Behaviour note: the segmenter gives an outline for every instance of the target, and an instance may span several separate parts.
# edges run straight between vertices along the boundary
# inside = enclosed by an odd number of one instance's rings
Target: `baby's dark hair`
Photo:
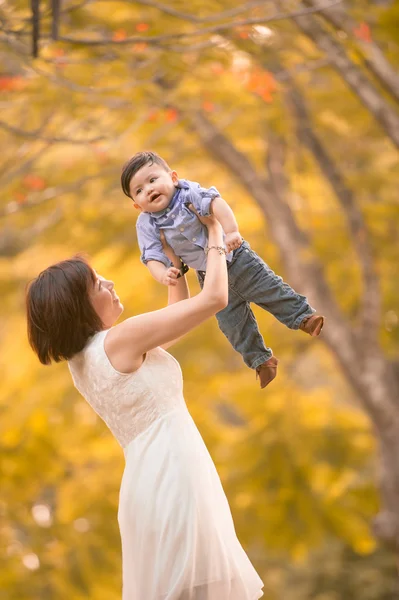
[[[143,151],[137,153],[124,164],[121,175],[121,184],[123,192],[129,197],[131,198],[130,191],[130,183],[133,176],[143,167],[148,164],[152,165],[155,163],[163,167],[167,171],[171,170],[169,166],[164,159],[161,158],[157,153],[150,151]]]

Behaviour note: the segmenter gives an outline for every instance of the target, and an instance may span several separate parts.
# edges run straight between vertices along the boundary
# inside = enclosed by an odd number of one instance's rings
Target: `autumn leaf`
[[[155,121],[158,117],[159,113],[159,110],[155,109],[153,109],[149,111],[147,119],[151,122]]]
[[[23,89],[26,85],[26,81],[20,76],[5,75],[0,77],[0,91],[17,91]]]
[[[14,194],[14,197],[17,203],[19,204],[23,204],[27,199],[27,194],[20,191],[16,191]]]
[[[146,50],[147,46],[147,44],[145,43],[138,43],[133,45],[133,50],[136,52],[143,52]]]
[[[174,108],[168,108],[165,114],[167,123],[168,122],[176,122],[178,119],[179,115],[178,111]]]
[[[210,101],[204,101],[202,104],[202,108],[207,112],[213,112],[215,109],[215,105]]]
[[[112,37],[112,40],[117,42],[125,40],[127,38],[127,34],[126,30],[122,29],[119,29],[115,31]]]
[[[27,174],[23,179],[23,183],[25,187],[33,191],[39,191],[43,190],[46,186],[45,180],[41,177],[33,174]]]
[[[146,23],[138,23],[136,26],[136,30],[141,33],[144,32],[148,31],[149,27],[150,26]]]
[[[55,64],[58,69],[61,69],[67,66],[68,62],[65,51],[63,48],[56,48],[53,53],[55,60]]]
[[[257,70],[251,74],[248,80],[247,85],[248,90],[260,96],[264,101],[269,102],[273,101],[272,93],[277,90],[277,83],[272,73],[267,71],[261,71]]]
[[[367,43],[371,43],[372,39],[370,27],[366,22],[361,22],[359,26],[355,28],[354,29],[354,33],[357,38]]]

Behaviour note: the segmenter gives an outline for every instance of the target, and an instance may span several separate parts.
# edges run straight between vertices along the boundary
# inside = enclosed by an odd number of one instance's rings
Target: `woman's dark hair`
[[[90,289],[96,282],[96,274],[83,256],[75,256],[70,259],[60,262],[49,267],[40,273],[37,278],[28,284],[26,295],[28,334],[29,343],[37,355],[41,363],[48,365],[52,360],[56,362],[69,359],[83,349],[90,337],[104,328],[102,321],[93,308],[89,294]]]
[[[161,158],[157,153],[150,151],[143,151],[137,153],[124,164],[121,175],[121,184],[123,192],[129,197],[131,198],[130,191],[130,183],[133,176],[143,167],[148,164],[152,165],[155,163],[163,167],[167,171],[171,170],[169,166],[164,159]]]

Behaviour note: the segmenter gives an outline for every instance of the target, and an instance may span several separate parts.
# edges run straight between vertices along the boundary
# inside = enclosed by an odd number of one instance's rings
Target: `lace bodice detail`
[[[96,412],[105,422],[122,447],[126,447],[131,441],[158,419],[169,413],[178,409],[187,411],[182,392],[183,385],[181,369],[177,361],[167,352],[160,348],[156,348],[148,352],[142,365],[134,372],[130,374],[120,373],[113,368],[104,350],[104,341],[107,331],[102,331],[93,336],[84,349],[69,361],[69,366],[75,386]]]

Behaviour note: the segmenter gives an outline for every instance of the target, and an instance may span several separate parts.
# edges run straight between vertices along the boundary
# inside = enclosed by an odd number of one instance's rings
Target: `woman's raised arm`
[[[113,366],[119,371],[128,373],[137,369],[140,365],[146,352],[158,346],[164,346],[173,340],[182,336],[225,307],[228,301],[227,267],[223,243],[223,235],[221,226],[213,216],[202,219],[208,230],[208,249],[207,270],[202,291],[194,297],[175,302],[162,309],[127,319],[110,330],[106,336],[105,347],[108,356]]]

